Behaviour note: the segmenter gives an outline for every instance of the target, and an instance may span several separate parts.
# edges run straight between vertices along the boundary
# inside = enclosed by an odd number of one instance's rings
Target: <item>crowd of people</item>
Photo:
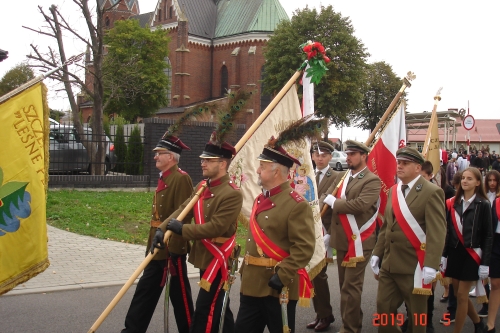
[[[123,332],[146,332],[164,286],[169,281],[169,295],[179,332],[223,332],[263,332],[266,326],[271,333],[284,332],[284,317],[290,332],[295,332],[295,306],[311,296],[316,316],[305,328],[317,332],[327,331],[335,319],[331,303],[340,302],[341,332],[362,332],[362,295],[366,266],[371,268],[378,283],[376,323],[380,332],[433,332],[434,290],[439,280],[446,288],[439,301],[448,303],[448,310],[439,321],[454,324],[453,332],[461,332],[468,314],[474,324],[475,332],[495,332],[494,324],[500,301],[500,174],[496,169],[500,159],[494,152],[489,156],[480,152],[474,158],[452,152],[438,171],[415,148],[403,147],[396,152],[398,183],[390,188],[381,224],[378,225],[381,184],[379,177],[367,168],[370,149],[363,143],[351,140],[346,141],[348,171],[339,173],[328,166],[334,147],[326,142],[316,142],[310,151],[314,163],[320,208],[326,212],[321,217],[327,258],[332,249],[336,249],[339,292],[331,294],[325,266],[311,282],[305,269],[313,255],[316,244],[313,213],[307,201],[292,188],[289,169],[301,163],[280,145],[268,144],[256,158],[259,162],[257,173],[262,191],[255,199],[250,217],[244,260],[241,269],[240,307],[235,319],[225,295],[229,282],[230,258],[233,254],[238,217],[243,203],[242,191],[229,179],[228,167],[236,151],[229,143],[210,139],[200,156],[204,180],[194,187],[188,174],[178,167],[181,152],[190,149],[177,137],[165,134],[157,144],[154,157],[160,176],[153,200],[148,250],[155,254],[138,283],[126,317]],[[200,292],[193,303],[186,267],[187,260],[200,270]],[[195,191],[206,187],[182,221],[179,216],[195,197]],[[485,304],[478,314],[469,297],[474,286],[473,296]],[[163,240],[168,229],[172,234],[166,246]],[[406,314],[397,314],[402,303],[406,308]],[[397,315],[398,320],[386,320]]]

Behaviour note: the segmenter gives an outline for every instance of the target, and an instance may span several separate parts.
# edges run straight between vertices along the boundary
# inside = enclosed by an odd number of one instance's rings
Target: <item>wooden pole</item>
[[[248,140],[258,128],[274,108],[277,105],[303,72],[302,70],[298,70],[290,79],[274,98],[271,102],[255,121],[235,146],[237,153],[241,148]]]
[[[403,84],[398,92],[391,102],[381,118],[368,138],[365,143],[369,147],[374,140],[376,135],[382,126],[392,113],[394,108],[400,99],[402,95],[407,87],[411,87],[411,82],[416,76],[412,72],[408,72],[406,77],[403,80]],[[334,189],[332,193],[334,197],[337,193],[340,187],[347,174],[347,171],[343,176],[340,181]],[[326,212],[331,207],[327,205],[323,205],[321,212],[322,217]]]
[[[91,327],[87,333],[94,333],[113,309],[140,274],[145,268],[153,258],[159,250],[158,248],[155,248],[153,254],[149,252],[147,256],[138,267],[113,299],[109,304]],[[182,221],[198,200],[201,195],[205,189],[207,185],[205,184],[199,188],[188,204],[179,215],[177,218],[178,220]],[[172,233],[169,229],[164,236],[164,241],[166,245]]]
[[[430,120],[428,129],[424,143],[424,146],[422,150],[422,153],[425,159],[427,157],[430,140],[432,129],[431,131],[433,125],[438,122],[437,115],[437,107],[438,103],[441,99],[440,94],[442,88],[440,88],[434,98],[434,104],[431,116],[431,120]]]
[[[253,134],[269,114],[293,85],[303,72],[302,70],[298,70],[285,85],[261,114],[234,147],[237,153]],[[98,328],[130,287],[159,250],[156,247],[153,254],[149,253],[118,293],[113,299],[89,330],[88,333],[95,333]],[[177,218],[177,220],[182,221],[197,201],[207,186],[205,185],[198,190],[190,201]],[[166,245],[172,233],[169,229],[164,236],[164,242]]]

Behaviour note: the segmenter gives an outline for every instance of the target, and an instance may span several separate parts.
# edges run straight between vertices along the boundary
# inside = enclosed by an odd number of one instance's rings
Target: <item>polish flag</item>
[[[381,185],[379,215],[378,221],[380,227],[382,224],[382,219],[387,201],[390,188],[396,183],[396,176],[397,168],[396,153],[398,149],[406,145],[405,109],[406,105],[404,99],[395,113],[382,133],[378,138],[369,155],[368,160],[368,168],[381,179]]]

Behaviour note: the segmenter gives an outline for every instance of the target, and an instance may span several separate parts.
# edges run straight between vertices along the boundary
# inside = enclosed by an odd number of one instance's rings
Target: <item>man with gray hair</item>
[[[188,333],[194,309],[189,280],[187,276],[186,258],[189,247],[189,243],[180,236],[172,235],[168,244],[168,248],[161,248],[146,267],[142,276],[139,281],[126,317],[125,328],[122,333],[133,333],[146,332],[155,309],[162,292],[167,269],[176,273],[170,275],[170,298],[174,311],[179,333]],[[147,249],[154,250],[152,243],[158,226],[188,198],[193,191],[193,185],[190,176],[178,167],[178,164],[182,150],[191,150],[178,137],[167,135],[161,139],[153,150],[156,167],[160,172],[158,183],[153,200],[149,235]]]

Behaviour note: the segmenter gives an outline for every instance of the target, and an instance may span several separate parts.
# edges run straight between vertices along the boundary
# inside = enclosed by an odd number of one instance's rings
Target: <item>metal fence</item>
[[[127,174],[138,175],[142,174],[143,165],[142,154],[144,148],[143,129],[139,138],[132,138],[132,131],[133,127],[125,127],[122,135],[117,135],[117,131],[114,128],[110,136],[106,135],[97,138],[93,136],[91,128],[84,126],[84,133],[89,141],[86,148],[84,144],[83,139],[72,125],[54,124],[50,124],[50,136],[49,155],[50,157],[49,174],[91,174],[91,161],[90,156],[94,153],[92,150],[97,148],[97,143],[103,143],[106,155],[103,164],[106,175],[123,175]]]

